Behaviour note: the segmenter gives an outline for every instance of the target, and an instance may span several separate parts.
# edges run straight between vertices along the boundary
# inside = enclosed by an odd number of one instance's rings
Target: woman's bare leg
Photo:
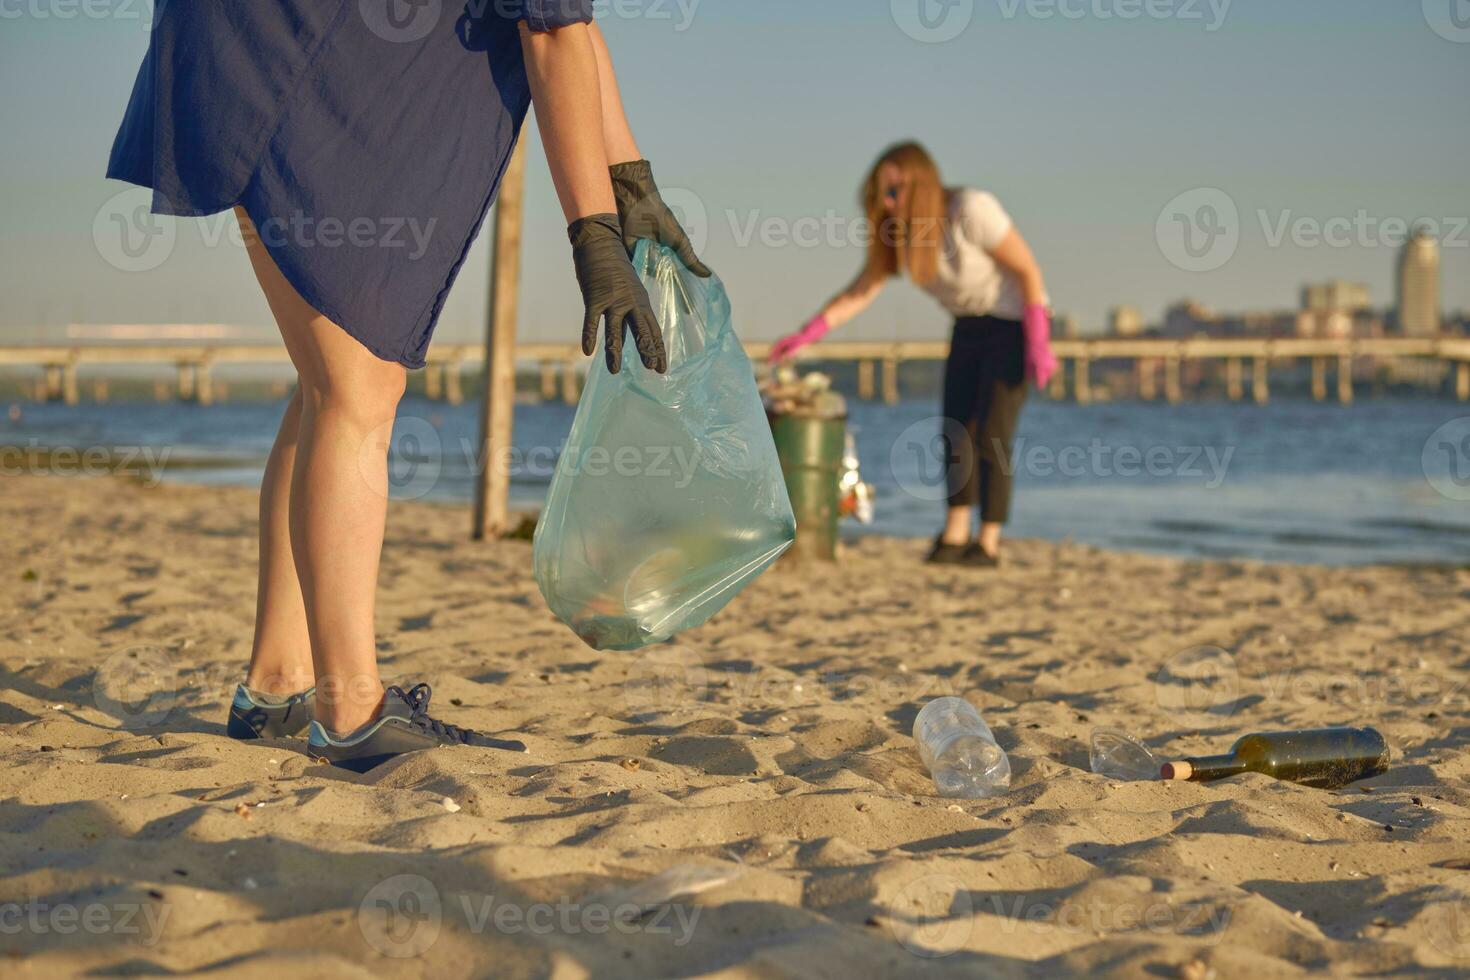
[[[968,544],[971,540],[973,521],[973,507],[966,505],[948,507],[946,514],[945,526],[942,533],[942,539],[944,543],[952,545],[961,545]]]
[[[295,693],[310,688],[315,681],[305,609],[290,542],[289,521],[290,489],[302,414],[303,397],[299,384],[286,409],[266,466],[259,503],[259,568],[255,631],[247,683],[254,690],[277,694]]]
[[[317,689],[316,717],[330,732],[349,732],[375,717],[384,694],[377,668],[374,627],[375,591],[387,510],[387,449],[394,417],[407,380],[404,367],[378,358],[301,298],[280,273],[242,214],[241,221],[255,270],[300,377],[301,419],[290,486],[289,539],[303,598]]]
[[[987,554],[993,557],[997,555],[999,551],[1003,525],[998,522],[982,522],[978,541],[981,547]]]

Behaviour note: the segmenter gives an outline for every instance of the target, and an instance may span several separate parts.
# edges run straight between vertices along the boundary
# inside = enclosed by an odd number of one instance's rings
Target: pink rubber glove
[[[1051,318],[1047,307],[1042,304],[1026,304],[1023,317],[1023,327],[1025,350],[1025,372],[1038,389],[1044,389],[1058,367],[1058,362],[1050,347]]]
[[[794,333],[777,341],[773,346],[768,356],[768,361],[774,363],[792,356],[802,348],[819,340],[831,329],[825,316],[819,315]]]

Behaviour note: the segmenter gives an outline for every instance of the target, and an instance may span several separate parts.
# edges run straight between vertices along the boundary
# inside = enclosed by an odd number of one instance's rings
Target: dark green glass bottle
[[[1246,735],[1239,739],[1228,754],[1187,759],[1165,764],[1161,771],[1161,779],[1208,781],[1248,772],[1258,772],[1283,780],[1319,788],[1334,788],[1387,771],[1390,751],[1382,735],[1374,729],[1341,727],[1315,730],[1269,732]]]

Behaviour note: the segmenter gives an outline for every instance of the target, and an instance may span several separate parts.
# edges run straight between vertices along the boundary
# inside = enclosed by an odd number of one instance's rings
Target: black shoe
[[[253,693],[243,683],[238,685],[231,703],[227,720],[227,734],[232,738],[243,740],[299,736],[311,721],[315,687],[293,695],[276,698]]]
[[[991,554],[985,551],[977,541],[966,547],[961,563],[967,566],[983,568],[998,568],[1000,563],[998,555]]]
[[[954,565],[966,564],[965,557],[971,545],[957,545],[944,543],[942,535],[936,538],[930,552],[924,561],[931,564]]]
[[[406,691],[396,685],[387,688],[379,718],[348,735],[333,735],[314,719],[309,726],[308,753],[312,758],[361,773],[404,753],[448,745],[465,745],[495,748],[523,753],[527,749],[521,741],[498,739],[436,720],[427,715],[432,690],[428,684],[421,683]]]

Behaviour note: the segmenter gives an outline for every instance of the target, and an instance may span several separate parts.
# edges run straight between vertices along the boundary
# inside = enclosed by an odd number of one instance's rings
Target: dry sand
[[[1470,967],[1470,602],[1470,571],[1379,568],[1332,569],[1116,555],[1073,544],[1015,542],[1000,573],[924,568],[920,542],[861,541],[836,568],[774,569],[709,625],[645,654],[595,653],[549,616],[530,575],[527,543],[470,544],[463,508],[394,505],[381,580],[381,660],[391,680],[432,682],[439,716],[495,732],[524,732],[527,755],[451,748],[399,759],[362,778],[310,762],[298,741],[238,743],[223,736],[224,705],[249,653],[254,583],[254,493],[238,490],[142,487],[120,479],[4,478],[0,815],[0,972],[12,976],[208,973],[223,976],[721,976],[1062,975],[1273,977],[1311,973],[1463,976]],[[1249,776],[1215,784],[1112,783],[1088,771],[1086,736],[1098,724],[1131,728],[1164,756],[1222,751],[1244,731],[1342,723],[1375,723],[1395,746],[1391,772],[1340,792],[1320,791]],[[957,803],[935,797],[907,734],[918,706],[941,693],[962,693],[983,710],[1011,757],[1016,778],[1004,798]],[[625,912],[668,895],[657,887],[693,867],[708,887],[636,918]]]

